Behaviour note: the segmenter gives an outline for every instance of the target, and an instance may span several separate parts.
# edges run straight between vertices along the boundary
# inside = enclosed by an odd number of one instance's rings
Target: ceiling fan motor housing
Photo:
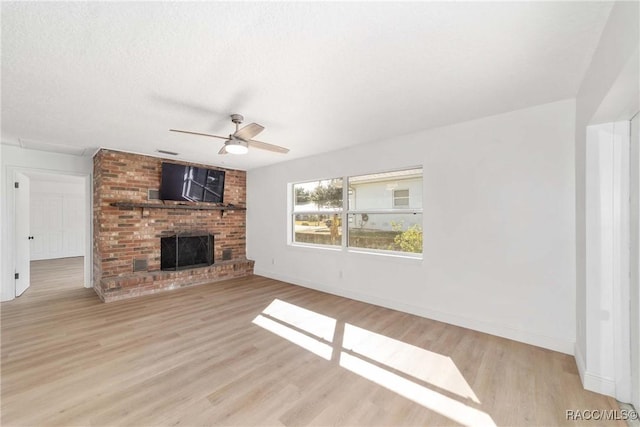
[[[243,122],[244,118],[242,115],[238,114],[231,114],[231,116],[230,116],[233,123],[237,124],[241,124]]]

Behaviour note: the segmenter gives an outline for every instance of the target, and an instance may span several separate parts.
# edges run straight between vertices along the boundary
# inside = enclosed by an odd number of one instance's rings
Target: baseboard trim
[[[579,347],[576,344],[574,354],[580,378],[584,389],[616,398],[616,384],[614,379],[602,376],[588,372],[586,368],[585,359]]]
[[[402,302],[379,297],[351,290],[322,285],[294,277],[261,269],[254,269],[254,274],[328,293],[364,302],[375,305],[400,311],[458,326],[493,335],[567,354],[574,355],[575,343],[555,338],[489,322],[481,321],[467,317],[425,308]]]
[[[616,392],[616,385],[613,379],[589,373],[589,372],[585,370],[583,382],[583,387],[587,390],[605,395],[610,396],[615,398]]]
[[[576,363],[580,379],[582,383],[584,389],[585,379],[585,375],[586,367],[584,361],[584,357],[579,347],[576,342],[576,344],[574,347],[574,356]]]

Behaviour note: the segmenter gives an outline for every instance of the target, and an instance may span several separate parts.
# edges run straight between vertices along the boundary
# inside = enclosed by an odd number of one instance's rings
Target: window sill
[[[317,250],[331,252],[344,252],[348,254],[354,254],[357,256],[370,257],[374,257],[381,260],[385,259],[393,262],[397,261],[415,264],[421,264],[423,260],[423,254],[413,254],[371,250],[355,248],[345,248],[338,246],[319,245],[295,243],[290,243],[286,246],[293,249],[297,249],[317,251]]]
[[[356,254],[359,256],[372,256],[374,257],[392,260],[399,260],[408,262],[413,263],[422,263],[423,259],[423,254],[402,253],[382,251],[370,250],[358,248],[347,248],[348,253]]]
[[[316,244],[293,243],[288,243],[288,247],[294,248],[307,249],[318,250],[322,250],[336,252],[340,252],[344,249],[340,246],[335,246]]]

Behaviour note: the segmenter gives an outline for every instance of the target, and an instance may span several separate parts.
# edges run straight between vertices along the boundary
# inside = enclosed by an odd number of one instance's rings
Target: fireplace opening
[[[214,236],[210,234],[202,235],[180,235],[178,234],[161,238],[161,270],[181,270],[212,265],[214,262],[213,250],[214,246]]]

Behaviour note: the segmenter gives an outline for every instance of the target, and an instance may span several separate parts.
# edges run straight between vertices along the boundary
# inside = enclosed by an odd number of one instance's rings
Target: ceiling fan
[[[252,123],[240,128],[239,125],[243,122],[244,118],[241,114],[231,114],[231,120],[236,126],[236,131],[227,137],[197,132],[174,129],[169,129],[170,131],[195,135],[224,139],[225,141],[223,146],[217,154],[244,154],[248,152],[248,148],[251,147],[279,153],[287,153],[289,149],[279,146],[251,139],[264,130],[264,127],[256,123]]]

